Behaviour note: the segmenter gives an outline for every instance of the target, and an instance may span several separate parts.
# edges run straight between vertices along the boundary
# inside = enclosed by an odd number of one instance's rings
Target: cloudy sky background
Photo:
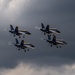
[[[75,39],[75,20],[75,1],[73,0],[62,0],[64,1],[56,0],[0,0],[0,75],[36,75],[42,75],[40,74],[47,75],[75,75]],[[29,42],[36,46],[35,49],[36,50],[30,50],[30,51],[25,53],[22,51],[18,51],[13,45],[9,46],[8,43],[9,42],[15,42],[15,37],[14,39],[12,35],[10,38],[10,35],[8,31],[5,31],[5,29],[9,29],[9,25],[11,24],[15,27],[17,24],[21,29],[25,29],[31,32],[33,34],[30,36],[26,36],[25,41],[28,42]],[[59,29],[61,32],[61,34],[56,36],[58,37],[56,38],[63,38],[68,44],[67,46],[63,46],[60,50],[60,48],[53,47],[51,48],[46,42],[41,40],[42,37],[47,38],[47,36],[44,36],[40,31],[35,29],[35,25],[36,26],[40,27],[41,22],[45,24],[45,25],[50,24],[51,27],[55,27]],[[21,42],[21,39],[20,40]]]

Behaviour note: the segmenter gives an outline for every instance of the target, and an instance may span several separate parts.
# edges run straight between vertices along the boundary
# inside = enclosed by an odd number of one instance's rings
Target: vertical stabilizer
[[[49,31],[49,25],[46,26],[46,31]]]
[[[52,41],[55,43],[56,41],[56,36],[54,34],[53,37]]]
[[[14,39],[16,40],[16,44],[20,44],[19,43],[18,39]]]
[[[42,29],[46,28],[45,27],[43,23],[41,23],[41,24]]]
[[[18,35],[18,26],[16,26],[15,31]]]
[[[10,24],[10,29],[13,30],[14,30],[13,26],[11,25]]]
[[[24,46],[24,40],[22,40],[20,45],[23,46]]]
[[[48,35],[48,40],[51,40],[51,35]]]

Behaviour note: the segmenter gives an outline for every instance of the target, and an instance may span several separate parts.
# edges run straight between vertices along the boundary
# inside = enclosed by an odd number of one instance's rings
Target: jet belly
[[[56,44],[64,45],[64,43],[60,41],[56,41]]]
[[[26,33],[22,32],[19,32],[19,35],[24,35]]]

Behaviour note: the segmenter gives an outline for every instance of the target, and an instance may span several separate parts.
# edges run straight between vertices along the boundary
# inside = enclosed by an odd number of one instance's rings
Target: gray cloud
[[[54,74],[58,75],[62,74],[60,75],[74,75],[75,73],[75,65],[71,65],[70,67],[69,65],[58,67],[60,68],[56,67],[58,68],[54,67],[43,67],[39,68],[38,66],[32,65],[33,66],[26,64],[20,63],[18,66],[12,69],[6,69],[2,68],[0,71],[1,71],[0,74],[3,75],[14,75],[12,74],[16,75],[20,75],[18,74],[26,75],[24,74],[29,75],[36,75],[34,74],[39,75],[37,74],[42,75],[40,74],[47,75],[56,75]]]

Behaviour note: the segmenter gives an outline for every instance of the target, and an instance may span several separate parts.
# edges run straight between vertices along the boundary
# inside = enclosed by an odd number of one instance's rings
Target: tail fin
[[[14,30],[13,26],[11,25],[10,24],[10,29],[13,30]]]
[[[49,25],[46,26],[46,31],[49,31]]]
[[[41,24],[42,29],[46,28],[45,27],[43,23],[41,23]]]
[[[16,26],[15,31],[17,34],[18,32],[18,26]]]
[[[14,39],[16,40],[16,44],[20,44],[19,43],[18,39]]]
[[[48,40],[51,40],[51,35],[48,35]]]
[[[56,41],[56,36],[54,34],[53,37],[52,41],[55,43]]]
[[[24,44],[24,40],[22,40],[20,45],[23,46]]]

